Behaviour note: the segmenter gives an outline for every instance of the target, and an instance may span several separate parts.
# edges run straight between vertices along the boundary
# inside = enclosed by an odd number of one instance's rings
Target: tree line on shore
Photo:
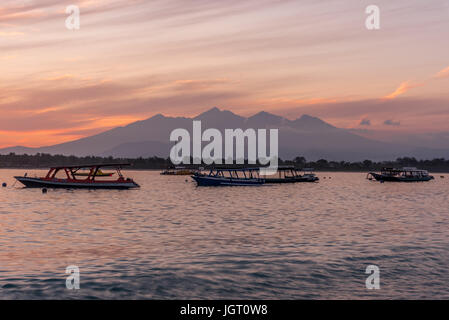
[[[133,169],[163,169],[173,167],[173,165],[169,158],[154,157],[129,159],[125,158],[102,157],[90,156],[82,157],[44,154],[28,155],[19,155],[13,153],[6,155],[0,155],[0,168],[40,168],[44,169],[54,166],[77,165],[102,164],[107,163],[130,163]],[[404,167],[414,167],[431,171],[440,172],[449,172],[449,161],[443,158],[439,158],[430,160],[418,160],[412,157],[405,157],[399,158],[393,161],[382,161],[378,162],[367,160],[358,162],[338,161],[330,161],[323,159],[316,161],[308,161],[303,157],[299,156],[292,160],[285,160],[279,159],[279,166],[294,166],[298,168],[312,168],[318,171],[366,171],[379,170],[385,167],[393,167],[397,168]],[[219,165],[219,167],[242,167],[246,165]],[[190,165],[190,167],[198,167],[198,165]],[[205,164],[201,166],[207,167]],[[255,165],[249,165],[254,167]]]

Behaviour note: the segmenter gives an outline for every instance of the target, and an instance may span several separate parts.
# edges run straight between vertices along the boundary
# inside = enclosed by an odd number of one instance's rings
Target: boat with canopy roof
[[[191,176],[196,181],[198,186],[259,186],[265,184],[265,179],[260,178],[259,174],[260,168],[244,168],[242,169],[211,169],[209,174],[199,173]]]
[[[288,183],[307,182],[315,182],[320,179],[312,172],[312,169],[301,169],[303,170],[298,169],[293,166],[282,166],[277,168],[277,173],[273,175],[261,176],[265,179],[265,183],[270,184]]]
[[[401,169],[391,168],[383,168],[380,174],[373,172],[368,173],[367,178],[371,180],[374,178],[375,180],[383,182],[387,181],[392,182],[420,182],[433,180],[434,178],[433,176],[429,175],[428,171],[424,170],[420,170],[414,167],[406,167]]]
[[[169,175],[180,176],[191,175],[195,174],[198,170],[184,167],[176,166],[177,167],[172,167],[165,170],[160,173],[162,175]]]
[[[62,188],[71,189],[75,188],[94,189],[126,189],[137,188],[141,187],[132,179],[126,178],[122,175],[121,168],[131,165],[127,163],[113,163],[111,164],[97,164],[89,165],[67,166],[51,167],[45,177],[28,177],[26,173],[24,176],[16,176],[15,178],[24,185],[29,188]],[[112,174],[106,173],[98,174],[101,168],[115,169],[118,177],[115,179],[106,179],[112,176]],[[87,176],[80,176],[79,171],[84,170],[88,168],[88,172]],[[63,176],[61,178],[58,174]]]

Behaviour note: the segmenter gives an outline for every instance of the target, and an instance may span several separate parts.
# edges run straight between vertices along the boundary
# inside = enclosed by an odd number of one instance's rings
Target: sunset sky
[[[370,130],[379,134],[399,132],[449,132],[449,0],[351,0],[329,1],[307,0],[20,0],[2,0],[0,6],[0,147],[20,145],[43,146],[76,139],[161,113],[172,116],[193,116],[215,106],[248,116],[263,110],[293,119],[305,114],[319,117],[338,127]],[[81,30],[69,30],[65,27],[66,7],[73,4],[79,5],[81,12]],[[367,30],[365,8],[373,3],[380,7],[381,21],[380,30]]]

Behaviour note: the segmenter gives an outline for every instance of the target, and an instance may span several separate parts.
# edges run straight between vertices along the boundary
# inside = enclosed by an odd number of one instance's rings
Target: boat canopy
[[[96,164],[82,165],[62,166],[51,167],[51,169],[55,169],[59,170],[64,169],[75,169],[92,168],[111,167],[116,168],[120,168],[125,166],[129,166],[132,164],[126,163],[108,163],[104,164]]]
[[[212,168],[211,171],[236,171],[240,172],[247,171],[260,171],[260,168],[238,168],[234,169],[230,168]]]
[[[385,172],[390,172],[399,173],[403,172],[424,173],[428,173],[428,171],[426,170],[417,169],[416,167],[405,167],[403,168],[384,168],[380,171]]]
[[[105,163],[103,164],[77,165],[67,166],[63,166],[51,167],[47,174],[45,178],[47,179],[51,179],[55,178],[58,172],[63,171],[66,173],[67,179],[72,180],[77,180],[77,174],[80,170],[88,168],[91,171],[87,175],[87,180],[95,180],[95,178],[99,176],[97,174],[100,170],[100,168],[114,168],[117,172],[119,179],[123,179],[121,171],[122,167],[131,165],[128,163]],[[106,174],[102,176],[107,176]]]
[[[216,171],[259,171],[267,168],[269,167],[260,167],[256,168],[213,168],[209,170]],[[281,171],[300,170],[294,166],[279,166],[277,169],[277,171]]]

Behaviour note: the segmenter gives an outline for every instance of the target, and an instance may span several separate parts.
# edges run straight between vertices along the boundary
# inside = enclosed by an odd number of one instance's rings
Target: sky
[[[304,114],[316,116],[336,126],[386,139],[397,134],[443,134],[449,132],[449,0],[439,0],[216,0],[2,0],[0,6],[0,147],[20,145],[34,147],[64,142],[84,137],[161,113],[168,116],[194,116],[215,106],[247,117],[262,110],[294,119]],[[380,30],[368,30],[365,25],[368,15],[364,10],[373,3],[380,8]],[[80,9],[80,30],[69,30],[66,26],[68,5],[77,5]]]

